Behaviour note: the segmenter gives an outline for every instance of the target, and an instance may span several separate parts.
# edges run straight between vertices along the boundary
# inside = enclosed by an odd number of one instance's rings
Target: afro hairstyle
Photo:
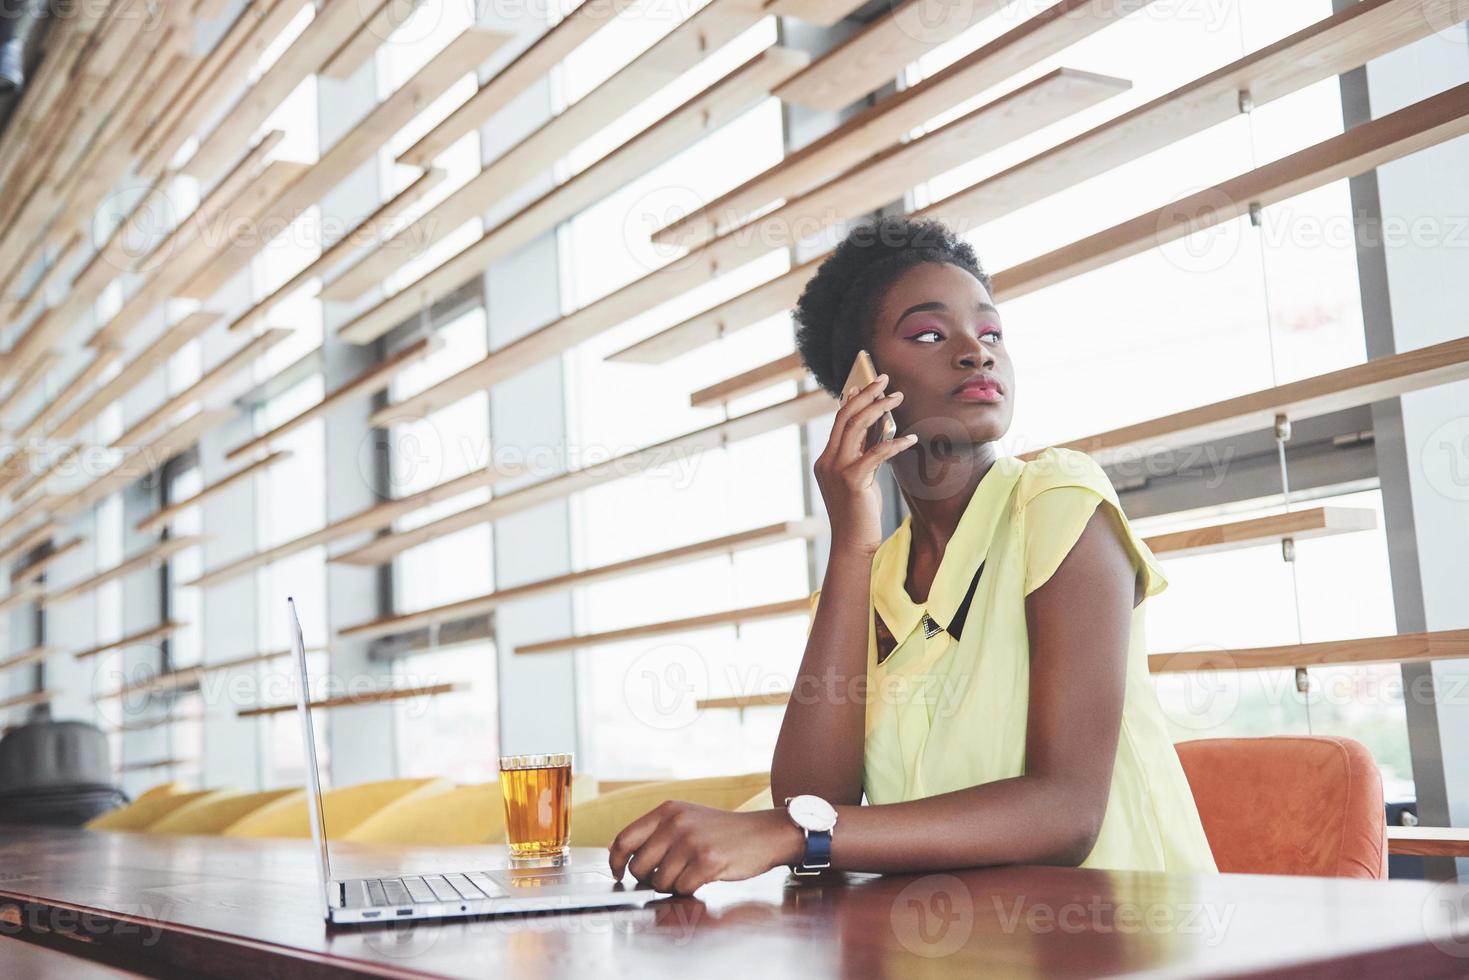
[[[853,227],[836,249],[822,262],[795,304],[796,344],[801,357],[822,388],[839,398],[858,350],[867,346],[880,302],[890,286],[907,270],[924,262],[951,263],[973,274],[988,291],[991,285],[989,276],[983,271],[972,247],[937,220],[917,220],[899,215],[870,219]]]

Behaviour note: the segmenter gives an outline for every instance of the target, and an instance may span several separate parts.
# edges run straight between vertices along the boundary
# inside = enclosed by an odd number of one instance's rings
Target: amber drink
[[[513,858],[553,857],[567,853],[570,821],[572,754],[556,754],[505,756],[500,758],[500,782],[505,809],[506,837]]]

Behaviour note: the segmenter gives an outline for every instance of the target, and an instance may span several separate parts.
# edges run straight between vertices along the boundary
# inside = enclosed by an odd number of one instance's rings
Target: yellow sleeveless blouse
[[[941,559],[926,602],[914,603],[905,588],[911,536],[910,516],[879,547],[872,566],[868,667],[870,685],[864,751],[864,793],[872,805],[910,801],[1024,773],[1029,679],[1028,633],[1024,597],[1050,578],[1078,538],[1099,503],[1113,508],[1136,566],[1144,576],[1144,599],[1132,611],[1121,729],[1107,807],[1097,841],[1081,867],[1176,872],[1217,872],[1186,777],[1176,754],[1148,671],[1144,622],[1148,600],[1168,585],[1156,558],[1129,525],[1106,473],[1089,455],[1050,447],[1027,463],[1010,456],[998,459],[979,483]],[[984,567],[956,640],[948,631],[982,561]],[[879,664],[875,617],[879,616],[898,643]],[[810,596],[813,616],[820,589]]]

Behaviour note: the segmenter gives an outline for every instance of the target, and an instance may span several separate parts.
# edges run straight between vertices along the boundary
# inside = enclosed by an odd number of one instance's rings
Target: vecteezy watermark
[[[240,710],[288,705],[294,711],[299,675],[290,656],[284,655],[256,663],[238,664],[214,670],[209,663],[178,667],[170,675],[161,674],[155,665],[162,660],[157,645],[133,644],[126,646],[128,664],[121,655],[104,656],[92,678],[94,699],[99,715],[111,725],[123,726],[139,720],[151,709],[164,709],[181,696],[197,696],[206,713],[218,705]],[[427,689],[443,683],[448,679],[437,673],[396,672],[390,677],[374,673],[313,673],[309,677],[311,700],[371,700],[382,691]],[[396,702],[407,718],[424,717],[431,709],[430,697],[403,697]]]
[[[1243,236],[1243,223],[1237,219],[1242,209],[1240,204],[1217,186],[1193,189],[1177,197],[1156,212],[1154,236],[1158,251],[1164,260],[1185,272],[1202,274],[1216,271],[1228,265],[1238,254]]]
[[[648,727],[660,730],[674,730],[688,726],[699,716],[701,703],[710,700],[710,690],[724,692],[719,696],[751,700],[751,707],[782,707],[789,704],[840,706],[845,705],[922,706],[932,718],[950,717],[958,711],[975,677],[966,671],[943,673],[887,674],[874,678],[864,672],[844,677],[803,675],[792,677],[789,673],[743,662],[727,663],[717,670],[710,668],[709,659],[690,646],[667,644],[646,650],[629,664],[623,675],[623,698],[631,714]]]
[[[551,477],[569,473],[604,475],[607,480],[636,475],[667,481],[674,490],[691,486],[705,458],[701,448],[670,444],[650,446],[568,441],[514,445],[464,433],[446,436],[433,416],[405,415],[388,420],[362,438],[358,447],[359,472],[369,486],[377,487],[380,461],[385,453],[392,460],[387,479],[395,492],[438,486],[445,474],[492,471],[507,476]]]
[[[1457,880],[1438,882],[1426,898],[1420,908],[1421,921],[1425,934],[1438,949],[1454,957],[1469,958],[1469,889]]]
[[[910,952],[929,959],[955,955],[974,941],[980,913],[1004,935],[1026,934],[1037,936],[1053,934],[1138,935],[1144,934],[1198,936],[1207,947],[1223,942],[1236,910],[1233,903],[1146,901],[1121,900],[1099,895],[1058,902],[1017,894],[986,893],[978,898],[959,876],[948,874],[934,874],[921,877],[901,889],[890,908],[890,924],[899,943]]]
[[[623,697],[633,716],[648,727],[660,730],[674,730],[686,727],[698,717],[700,701],[707,698],[710,688],[708,663],[694,648],[680,644],[663,644],[644,651],[629,664],[623,678]]]
[[[1427,483],[1439,494],[1453,501],[1469,501],[1469,417],[1462,416],[1450,419],[1437,427],[1424,441],[1420,451],[1420,461]]]
[[[154,946],[161,940],[164,931],[161,922],[168,920],[148,904],[115,906],[108,914],[0,899],[0,936],[46,935],[60,935],[83,942],[95,943],[107,937],[123,937],[129,944],[146,948]]]
[[[1240,686],[1232,657],[1219,646],[1195,646],[1165,658],[1159,663],[1151,665],[1158,695],[1170,720],[1193,731],[1205,731],[1217,729],[1227,723],[1238,708],[1240,699]],[[1177,670],[1178,667],[1195,667],[1201,659],[1211,661],[1206,669]]]
[[[1031,935],[1063,934],[1181,935],[1200,936],[1205,946],[1214,946],[1223,941],[1236,910],[1235,903],[1144,901],[1118,900],[1095,895],[1083,900],[1056,902],[1032,900],[1023,895],[1007,896],[992,894],[989,898],[1001,930],[1008,934],[1023,930]]]
[[[1434,35],[1443,41],[1460,46],[1469,46],[1469,24],[1465,18],[1465,8],[1460,0],[1421,0],[1419,7],[1421,13]]]
[[[947,957],[956,953],[971,940],[974,929],[974,897],[960,878],[948,874],[925,875],[910,883],[901,890],[890,908],[890,924],[899,943],[909,952],[927,958]]]

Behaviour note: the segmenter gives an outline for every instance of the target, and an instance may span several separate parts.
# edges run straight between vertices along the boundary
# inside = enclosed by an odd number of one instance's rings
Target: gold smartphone
[[[850,373],[843,388],[843,392],[864,388],[876,380],[877,374],[870,355],[864,350],[859,349]],[[892,412],[884,412],[879,420],[872,425],[864,439],[863,452],[880,442],[890,440],[896,435],[896,424]]]

